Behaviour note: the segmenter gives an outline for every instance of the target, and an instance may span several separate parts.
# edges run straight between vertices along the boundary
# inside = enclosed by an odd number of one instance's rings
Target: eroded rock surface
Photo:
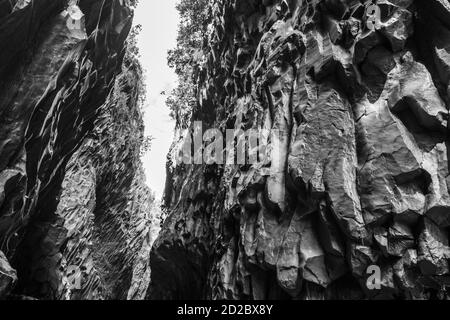
[[[211,3],[210,12],[213,21],[199,61],[195,79],[197,103],[191,121],[203,121],[204,127],[226,129],[278,129],[282,134],[268,143],[282,147],[279,158],[260,165],[173,165],[171,160],[166,198],[169,215],[151,253],[152,282],[147,294],[149,298],[269,299],[274,298],[305,299],[395,298],[413,299],[448,298],[450,211],[448,141],[448,119],[450,102],[450,3],[446,0],[377,0],[381,13],[381,29],[368,30],[364,4],[355,0],[218,0]],[[381,290],[367,290],[368,268],[374,265],[381,268]],[[184,136],[173,147],[183,143]]]
[[[149,281],[148,257],[153,196],[145,185],[140,155],[143,138],[143,125],[139,102],[140,96],[139,67],[130,55],[126,41],[132,25],[134,0],[83,0],[79,1],[51,0],[18,1],[0,0],[0,249],[5,253],[0,255],[0,298],[24,296],[41,299],[110,299],[143,298]]]
[[[16,271],[11,267],[6,257],[3,252],[0,251],[0,299],[1,299],[8,295],[12,289],[17,279]]]

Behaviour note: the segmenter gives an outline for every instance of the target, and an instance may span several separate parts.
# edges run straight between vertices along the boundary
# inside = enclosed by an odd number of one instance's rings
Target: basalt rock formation
[[[178,163],[170,156],[166,200],[169,214],[151,252],[152,281],[146,297],[160,299],[194,298],[221,299],[356,299],[394,298],[407,299],[448,298],[450,249],[449,244],[450,217],[448,123],[450,100],[450,2],[446,0],[377,0],[382,15],[379,29],[370,28],[363,0],[215,0],[210,5],[211,24],[202,49],[195,78],[197,103],[191,121],[202,121],[204,128],[247,130],[276,129],[282,134],[268,136],[268,145],[282,148],[277,157],[258,165],[187,165]],[[370,290],[367,285],[371,265],[381,268],[380,289]],[[185,135],[174,143],[174,150],[184,143]]]
[[[143,125],[139,102],[140,96],[139,67],[127,47],[127,40],[132,24],[134,0],[82,0],[78,1],[54,0],[0,0],[0,298],[17,299],[27,298],[48,299],[111,299],[142,298],[148,285],[149,273],[147,258],[150,246],[149,230],[151,226],[152,195],[145,185],[140,157],[143,134]]]

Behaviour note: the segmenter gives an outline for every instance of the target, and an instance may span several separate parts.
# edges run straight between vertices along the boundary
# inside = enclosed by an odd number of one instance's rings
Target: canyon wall
[[[140,108],[142,96],[141,69],[127,41],[132,25],[134,1],[124,0],[80,0],[76,6],[76,1],[56,0],[0,0],[0,298],[14,299],[141,299],[145,294],[149,280],[148,257],[154,200],[146,185],[140,158],[141,148],[144,140],[142,114]]]
[[[381,12],[380,28],[371,29],[362,0],[216,0],[209,3],[210,24],[201,50],[193,56],[196,103],[188,127],[192,134],[194,121],[202,121],[204,130],[211,128],[245,130],[276,129],[280,134],[267,137],[271,149],[282,148],[270,159],[257,165],[187,165],[176,162],[175,151],[169,156],[166,201],[168,216],[151,252],[152,281],[146,298],[155,299],[199,298],[204,299],[405,299],[448,298],[450,249],[449,244],[450,218],[448,124],[450,101],[450,2],[446,0],[378,0],[377,4]],[[366,284],[371,265],[381,268],[381,288],[371,291]],[[174,142],[173,151],[182,145],[186,138],[186,133]]]

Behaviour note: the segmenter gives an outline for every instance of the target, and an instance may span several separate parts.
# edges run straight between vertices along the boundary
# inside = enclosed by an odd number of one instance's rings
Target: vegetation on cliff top
[[[176,7],[180,15],[180,22],[178,28],[177,46],[168,52],[168,65],[175,70],[178,77],[178,85],[169,95],[166,102],[171,111],[171,116],[176,122],[177,128],[185,128],[188,124],[193,110],[196,104],[196,100],[194,76],[196,68],[198,68],[203,53],[202,49],[207,29],[210,22],[210,0],[180,0]]]

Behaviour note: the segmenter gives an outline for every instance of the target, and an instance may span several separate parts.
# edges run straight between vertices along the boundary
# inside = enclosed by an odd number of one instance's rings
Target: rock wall
[[[72,12],[74,1],[56,0],[13,1],[0,0],[0,252],[0,298],[21,299],[26,297],[42,299],[111,299],[142,298],[149,280],[148,260],[142,256],[149,251],[153,196],[145,185],[140,155],[143,138],[143,125],[140,107],[140,76],[139,67],[127,48],[126,42],[132,23],[134,1],[122,0],[79,0],[77,10]],[[79,20],[80,10],[85,15]]]
[[[216,0],[211,3],[210,12],[213,20],[198,59],[199,66],[195,77],[197,102],[191,121],[202,121],[204,128],[237,129],[276,129],[282,134],[268,137],[271,147],[281,146],[281,153],[261,165],[182,165],[170,159],[166,196],[169,215],[151,253],[152,281],[146,297],[156,299],[200,298],[215,299],[361,299],[390,298],[409,299],[448,298],[450,252],[449,247],[450,213],[448,139],[448,120],[450,101],[450,2],[446,0],[377,0],[381,13],[381,27],[377,30],[369,30],[362,0]],[[366,284],[368,268],[373,265],[381,267],[381,290],[369,290]],[[174,150],[184,142],[185,135],[174,143]]]

